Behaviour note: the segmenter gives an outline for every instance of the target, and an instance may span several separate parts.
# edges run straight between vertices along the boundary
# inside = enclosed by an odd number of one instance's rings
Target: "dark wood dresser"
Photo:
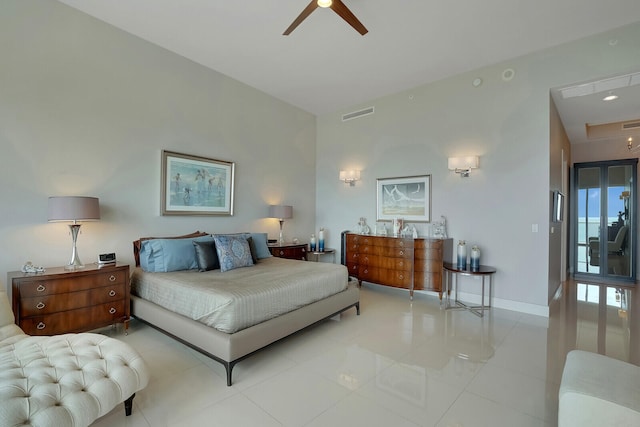
[[[307,244],[282,243],[284,244],[280,244],[268,245],[270,251],[273,256],[284,258],[300,260],[307,260]]]
[[[12,288],[12,304],[16,322],[28,335],[50,335],[74,332],[82,332],[117,323],[124,323],[126,331],[130,317],[130,298],[129,265],[122,264],[107,266],[88,265],[83,268],[75,270],[66,270],[62,267],[49,268],[43,273],[25,273],[18,271],[8,273],[8,281]]]
[[[412,298],[414,290],[427,290],[437,292],[442,300],[444,274],[443,269],[443,262],[451,262],[453,255],[453,239],[406,238],[382,236],[363,235],[346,232],[343,235],[343,263],[347,266],[350,276],[357,278],[360,282],[365,281],[377,284],[408,289]]]

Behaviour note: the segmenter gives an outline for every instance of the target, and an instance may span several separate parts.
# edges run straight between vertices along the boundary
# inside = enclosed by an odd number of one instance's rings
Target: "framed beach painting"
[[[430,222],[431,212],[431,175],[424,175],[420,176],[414,176],[377,179],[377,220],[381,221],[392,220],[395,218],[402,219],[406,222]]]
[[[185,154],[162,150],[161,215],[233,215],[234,191],[234,177],[235,163]]]

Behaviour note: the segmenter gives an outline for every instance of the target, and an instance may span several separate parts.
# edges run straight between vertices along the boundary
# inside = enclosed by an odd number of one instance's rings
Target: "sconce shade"
[[[347,182],[360,180],[360,171],[358,170],[351,170],[347,171],[341,170],[340,173],[340,180]]]
[[[339,176],[340,180],[350,184],[352,186],[354,186],[356,181],[360,180],[360,171],[358,170],[352,170],[344,171],[346,170],[341,170]]]
[[[292,218],[292,213],[293,209],[292,206],[286,205],[269,205],[269,217],[272,218],[284,219],[288,219]]]
[[[454,171],[462,177],[469,177],[471,169],[474,169],[478,167],[478,156],[466,156],[464,157],[452,157],[448,158],[448,169]]]
[[[48,202],[48,221],[73,221],[100,220],[99,199],[94,197],[70,196],[65,196],[61,197],[49,197]]]
[[[448,170],[465,169],[474,169],[478,167],[478,156],[467,156],[465,157],[452,157],[448,158]]]

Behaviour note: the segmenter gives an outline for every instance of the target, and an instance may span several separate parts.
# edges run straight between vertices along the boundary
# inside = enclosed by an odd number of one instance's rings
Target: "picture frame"
[[[377,179],[377,221],[392,221],[394,218],[403,219],[405,223],[410,222],[431,222],[431,175],[420,175],[418,176],[412,176],[388,178],[381,178]]]
[[[555,190],[557,191],[553,191],[552,210],[552,222],[558,223],[564,221],[565,200],[565,196],[562,192]]]
[[[232,162],[162,150],[161,171],[161,215],[233,215],[234,193],[235,163]]]

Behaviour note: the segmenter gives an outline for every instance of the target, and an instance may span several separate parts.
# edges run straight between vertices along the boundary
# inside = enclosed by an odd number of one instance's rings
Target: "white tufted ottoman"
[[[109,412],[117,405],[124,401],[126,415],[130,415],[134,394],[146,386],[148,381],[148,369],[139,355],[126,343],[98,334],[86,333],[51,336],[27,336],[14,322],[5,292],[0,292],[0,426],[32,426],[37,427],[88,426],[95,420]]]

